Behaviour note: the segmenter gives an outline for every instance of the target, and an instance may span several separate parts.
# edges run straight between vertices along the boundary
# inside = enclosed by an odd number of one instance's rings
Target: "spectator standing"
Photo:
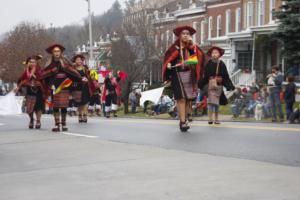
[[[287,79],[288,85],[286,87],[284,95],[284,98],[286,106],[286,117],[288,121],[290,117],[290,116],[293,111],[293,106],[295,102],[296,90],[296,86],[294,82],[294,77],[292,76],[288,76]]]
[[[137,96],[135,91],[133,91],[129,94],[129,98],[131,105],[131,111],[132,113],[136,113],[137,101]]]
[[[280,93],[282,89],[283,75],[279,70],[280,69],[276,66],[273,66],[272,69],[272,73],[267,76],[268,87],[269,91],[269,95],[272,111],[272,122],[276,122],[277,120],[277,112],[278,110],[280,121],[282,122],[284,121],[284,117],[281,104],[280,97]]]

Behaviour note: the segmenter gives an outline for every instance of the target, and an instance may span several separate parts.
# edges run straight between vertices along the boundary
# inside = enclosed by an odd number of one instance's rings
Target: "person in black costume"
[[[88,105],[92,92],[91,85],[92,81],[90,75],[90,71],[87,66],[83,63],[85,59],[83,55],[78,54],[73,57],[71,61],[75,63],[74,66],[75,70],[79,73],[81,77],[81,81],[74,81],[72,85],[72,91],[73,99],[75,103],[75,106],[78,107],[78,119],[79,123],[87,123]]]
[[[47,64],[42,74],[42,79],[44,79],[48,87],[51,91],[53,104],[53,111],[55,122],[55,126],[52,130],[53,132],[66,131],[68,130],[66,123],[67,109],[69,105],[70,87],[73,81],[80,81],[81,77],[79,73],[72,67],[72,63],[63,56],[63,52],[65,49],[62,45],[58,44],[54,44],[46,49],[47,53],[52,54],[49,64]]]
[[[235,88],[229,76],[226,65],[220,58],[224,53],[224,49],[214,46],[209,49],[208,53],[207,53],[210,59],[204,68],[204,75],[203,79],[199,83],[199,88],[203,89],[205,85],[208,85],[208,96],[207,100],[208,108],[208,115],[209,119],[208,123],[211,124],[215,123],[216,124],[220,124],[218,117],[219,109],[219,105],[225,105],[229,103],[224,93],[223,88],[224,86],[228,90],[234,90]],[[215,84],[212,84],[214,80],[217,82],[216,87],[212,86]]]

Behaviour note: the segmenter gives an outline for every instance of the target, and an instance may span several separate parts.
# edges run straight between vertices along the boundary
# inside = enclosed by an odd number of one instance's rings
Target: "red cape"
[[[170,63],[179,56],[179,53],[178,48],[180,48],[179,40],[178,38],[166,52],[165,54],[163,66],[162,71],[163,81],[165,81],[167,80],[166,75],[167,67],[168,63]],[[204,53],[196,44],[192,45],[188,48],[192,48],[196,50],[196,54],[198,59],[198,63],[196,66],[196,77],[197,81],[201,80],[202,78],[202,71],[205,57]]]
[[[119,98],[121,94],[121,87],[119,83],[114,76],[111,81],[112,81],[112,82],[115,87],[116,93]],[[101,100],[104,102],[106,101],[106,95],[107,91],[104,83],[104,86]]]
[[[48,94],[47,93],[47,87],[44,81],[44,80],[41,79],[43,69],[42,71],[42,68],[38,65],[37,65],[35,73],[34,73],[36,77],[36,82],[38,82],[38,88],[39,86],[43,94],[44,99],[46,99]],[[25,67],[25,69],[21,76],[20,77],[17,82],[18,86],[18,87],[22,87],[27,85],[31,82],[30,81],[31,78],[27,72],[27,67]]]

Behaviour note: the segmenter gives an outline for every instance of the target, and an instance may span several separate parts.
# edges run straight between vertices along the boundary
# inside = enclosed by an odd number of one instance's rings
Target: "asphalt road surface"
[[[127,119],[123,118],[112,119],[96,118],[90,119],[88,124],[78,124],[76,118],[69,118],[69,131],[64,133],[54,133],[50,131],[53,124],[53,118],[47,115],[43,117],[41,130],[27,130],[27,116],[0,116],[0,199],[139,199],[289,199],[300,199],[300,125],[281,124],[224,122],[220,125],[209,126],[206,122],[193,122],[191,130],[186,133],[181,133],[178,129],[178,122],[170,120]]]

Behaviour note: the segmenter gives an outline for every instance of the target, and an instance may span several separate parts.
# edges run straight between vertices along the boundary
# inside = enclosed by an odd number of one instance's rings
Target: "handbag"
[[[218,87],[222,84],[222,80],[223,81],[221,76],[218,76],[219,72],[219,63],[221,62],[218,62],[216,72],[216,76],[214,77],[209,79],[209,89],[218,89]]]

